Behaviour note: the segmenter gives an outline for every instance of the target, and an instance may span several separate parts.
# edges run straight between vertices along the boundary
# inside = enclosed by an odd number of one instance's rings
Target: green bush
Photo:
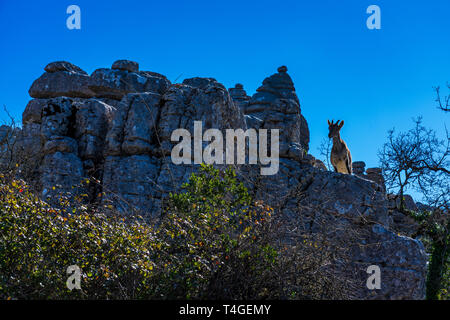
[[[224,173],[209,166],[202,166],[201,174],[192,176],[187,184],[183,185],[184,193],[170,195],[169,206],[159,231],[160,239],[164,239],[169,267],[169,278],[165,280],[174,287],[168,292],[169,296],[184,298],[256,298],[265,294],[266,285],[272,285],[266,282],[273,274],[278,253],[270,244],[270,239],[267,232],[273,209],[259,202],[253,203],[245,187],[237,181],[234,171],[227,169]]]
[[[146,283],[151,277],[154,265],[153,258],[156,240],[152,229],[147,225],[136,220],[129,223],[117,217],[104,215],[97,212],[89,212],[81,205],[68,214],[66,210],[51,207],[37,198],[22,181],[5,181],[4,176],[0,176],[0,298],[20,298],[25,299],[44,298],[48,299],[59,298],[130,298],[145,297],[152,288]],[[66,270],[69,265],[78,265],[82,271],[82,290],[69,290],[66,285],[67,277]],[[129,291],[132,286],[136,291]]]
[[[202,166],[199,174],[193,174],[181,193],[170,194],[163,216],[156,227],[139,217],[123,217],[100,205],[88,206],[81,201],[76,206],[61,195],[59,207],[51,206],[39,199],[24,182],[6,175],[0,175],[0,299],[247,299],[270,298],[280,299],[295,298],[345,298],[340,282],[320,267],[332,259],[317,241],[303,237],[301,243],[284,245],[273,219],[273,209],[260,202],[253,201],[232,170],[221,171],[209,166]],[[69,276],[66,271],[70,265],[77,265],[82,271],[81,290],[67,288],[66,283]]]

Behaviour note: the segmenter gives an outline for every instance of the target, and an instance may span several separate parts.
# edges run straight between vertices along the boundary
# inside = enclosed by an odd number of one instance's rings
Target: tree
[[[329,171],[333,171],[333,168],[330,162],[330,157],[332,145],[332,139],[324,138],[318,148],[319,153],[322,158],[323,163],[324,163]]]
[[[395,130],[391,129],[388,133],[388,141],[379,153],[379,157],[388,188],[393,191],[398,190],[398,195],[400,198],[400,205],[399,209],[403,209],[404,204],[403,197],[405,191],[409,188],[413,188],[422,193],[427,203],[432,206],[436,206],[444,208],[448,208],[450,200],[449,186],[450,168],[450,137],[447,130],[446,139],[442,140],[438,139],[434,130],[425,128],[422,124],[422,118],[418,118],[414,120],[414,127],[408,131],[395,134]]]
[[[438,109],[439,109],[445,112],[449,112],[450,110],[450,95],[446,96],[445,96],[441,98],[440,93],[440,87],[438,86],[434,88],[436,92],[436,101],[438,105]],[[447,87],[450,91],[450,83],[447,83]]]
[[[420,234],[430,241],[430,249],[431,255],[427,281],[427,299],[436,299],[440,296],[445,295],[449,288],[444,288],[444,280],[448,278],[450,266],[449,258],[450,244],[450,221],[449,217],[450,207],[450,136],[447,130],[445,139],[439,139],[434,130],[425,128],[422,123],[422,118],[416,118],[414,122],[414,127],[406,132],[396,133],[394,129],[388,131],[388,141],[383,146],[379,153],[382,170],[389,190],[396,192],[399,199],[399,205],[398,210],[415,218],[420,224]],[[404,202],[404,192],[409,188],[414,189],[423,195],[423,200],[426,204],[427,209],[420,212],[411,212],[405,209]],[[449,112],[449,96],[441,98],[439,94],[439,87],[435,88],[437,95],[438,108],[445,112]]]

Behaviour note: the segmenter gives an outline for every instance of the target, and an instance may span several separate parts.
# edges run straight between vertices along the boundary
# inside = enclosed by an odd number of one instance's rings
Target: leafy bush
[[[273,209],[260,202],[254,202],[231,169],[220,171],[209,166],[202,166],[199,174],[193,174],[181,193],[171,194],[164,215],[156,227],[138,217],[123,217],[101,206],[76,205],[53,207],[40,200],[23,181],[0,174],[0,299],[186,299],[246,299],[269,298],[283,299],[292,298],[345,298],[340,282],[321,267],[333,260],[319,244],[303,236],[302,242],[286,244],[282,239],[273,217]],[[81,290],[67,288],[67,266],[76,265],[82,270]],[[59,203],[68,203],[62,195]]]
[[[128,298],[145,297],[149,289],[145,281],[151,277],[153,266],[152,255],[155,245],[153,230],[147,225],[138,221],[127,222],[117,217],[88,211],[80,205],[73,213],[67,213],[65,209],[52,208],[37,198],[22,181],[13,180],[9,182],[4,180],[4,176],[0,176],[0,298],[103,298]],[[78,265],[82,271],[82,290],[69,290],[66,285],[66,268],[71,265]],[[129,291],[132,286],[135,290]]]

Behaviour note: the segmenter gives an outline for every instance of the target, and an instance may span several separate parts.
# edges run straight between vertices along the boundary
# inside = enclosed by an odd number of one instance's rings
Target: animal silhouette
[[[338,120],[335,124],[332,120],[331,123],[328,119],[329,131],[328,137],[333,139],[333,144],[330,157],[331,162],[336,172],[347,174],[352,174],[352,160],[350,151],[345,143],[340,136],[340,131],[344,124],[344,121]]]

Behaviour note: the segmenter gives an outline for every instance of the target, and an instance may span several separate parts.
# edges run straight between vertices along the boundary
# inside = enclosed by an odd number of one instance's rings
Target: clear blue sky
[[[181,75],[178,81],[195,76],[213,77],[229,88],[238,82],[243,83],[249,95],[253,94],[264,78],[275,72],[278,66],[287,65],[296,87],[311,133],[311,154],[317,154],[317,147],[327,134],[327,119],[345,119],[342,135],[352,151],[354,161],[365,160],[368,166],[377,166],[377,150],[382,146],[389,128],[408,129],[412,118],[423,114],[425,123],[442,133],[445,122],[450,127],[449,117],[435,108],[432,86],[439,85],[444,86],[450,79],[450,0],[416,1],[381,0],[255,1],[152,1],[32,1],[0,0],[0,24],[2,48],[0,52],[0,105],[6,105],[19,121],[29,99],[28,90],[33,81],[41,75],[46,64],[56,60],[68,60],[90,73],[99,67],[110,67],[113,61],[124,58],[139,61],[141,69],[164,73],[172,82]],[[81,30],[67,30],[66,25],[66,7],[76,3],[81,9]],[[381,9],[381,30],[368,30],[366,26],[366,7],[376,3]],[[0,120],[6,120],[4,113],[0,113]]]

